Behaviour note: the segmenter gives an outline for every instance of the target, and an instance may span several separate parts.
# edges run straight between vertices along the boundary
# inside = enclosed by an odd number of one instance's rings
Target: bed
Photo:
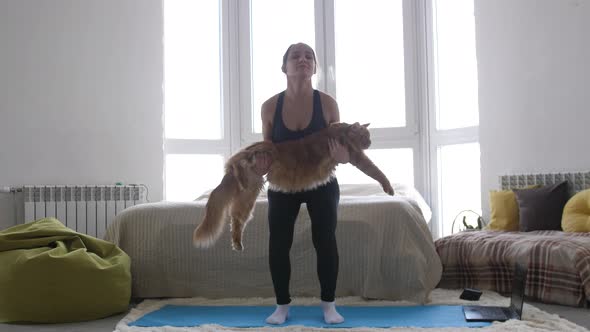
[[[587,306],[590,299],[590,233],[574,233],[551,230],[543,230],[527,232],[483,230],[479,231],[466,231],[438,239],[435,244],[443,265],[442,277],[438,287],[445,288],[463,288],[467,287],[493,290],[505,295],[510,293],[514,263],[521,262],[528,266],[527,284],[525,294],[529,299],[541,302],[573,306]],[[571,195],[590,187],[590,173],[556,174],[535,174],[502,176],[500,179],[501,189],[506,190],[533,185],[549,185],[568,180]]]
[[[243,236],[244,252],[231,251],[228,228],[214,246],[208,249],[194,249],[191,242],[193,230],[203,216],[207,194],[192,202],[157,202],[134,206],[119,214],[107,230],[105,239],[115,243],[131,257],[132,296],[136,298],[187,297],[197,296],[211,298],[236,297],[274,297],[268,266],[268,237],[267,214],[268,204],[265,193],[261,193],[256,203],[252,221],[248,225]],[[337,233],[340,265],[336,296],[360,296],[371,299],[406,300],[424,303],[440,280],[442,265],[436,252],[428,224],[432,212],[415,188],[395,184],[396,195],[392,197],[384,194],[378,185],[341,185],[341,195]],[[292,271],[291,290],[293,296],[319,296],[319,285],[316,272],[315,253],[311,240],[309,215],[302,205],[296,226],[291,256]]]

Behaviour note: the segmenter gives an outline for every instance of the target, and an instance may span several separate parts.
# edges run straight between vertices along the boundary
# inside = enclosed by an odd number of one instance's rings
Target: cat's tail
[[[223,232],[224,221],[227,209],[233,197],[237,194],[238,188],[237,180],[231,172],[227,172],[224,176],[221,182],[211,193],[207,202],[205,216],[202,222],[198,225],[193,234],[193,245],[198,248],[207,248],[211,246],[216,242]]]

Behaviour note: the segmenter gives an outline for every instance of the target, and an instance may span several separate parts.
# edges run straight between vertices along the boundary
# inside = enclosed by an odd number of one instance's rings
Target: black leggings
[[[334,179],[328,183],[313,190],[290,194],[268,190],[270,239],[269,244],[269,263],[277,304],[287,304],[291,302],[289,287],[291,269],[289,253],[293,242],[294,227],[301,203],[306,203],[311,220],[313,244],[315,248],[317,257],[317,269],[321,290],[321,301],[334,302],[339,260],[335,233],[337,222],[337,210],[340,194],[338,181]]]

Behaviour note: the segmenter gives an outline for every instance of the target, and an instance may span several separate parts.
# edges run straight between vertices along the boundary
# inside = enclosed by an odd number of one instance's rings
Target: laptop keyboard
[[[478,308],[478,311],[482,316],[497,319],[507,319],[507,317],[502,308],[486,307],[480,307],[482,308]]]

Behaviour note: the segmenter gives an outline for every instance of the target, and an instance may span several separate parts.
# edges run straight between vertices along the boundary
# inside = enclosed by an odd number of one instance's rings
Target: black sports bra
[[[321,101],[319,91],[314,89],[313,100],[313,110],[312,119],[309,125],[305,128],[303,130],[293,131],[286,127],[283,122],[282,111],[285,91],[284,91],[279,94],[273,121],[273,125],[271,139],[274,143],[277,143],[289,140],[299,139],[314,132],[318,131],[326,127],[326,122],[323,116]]]

